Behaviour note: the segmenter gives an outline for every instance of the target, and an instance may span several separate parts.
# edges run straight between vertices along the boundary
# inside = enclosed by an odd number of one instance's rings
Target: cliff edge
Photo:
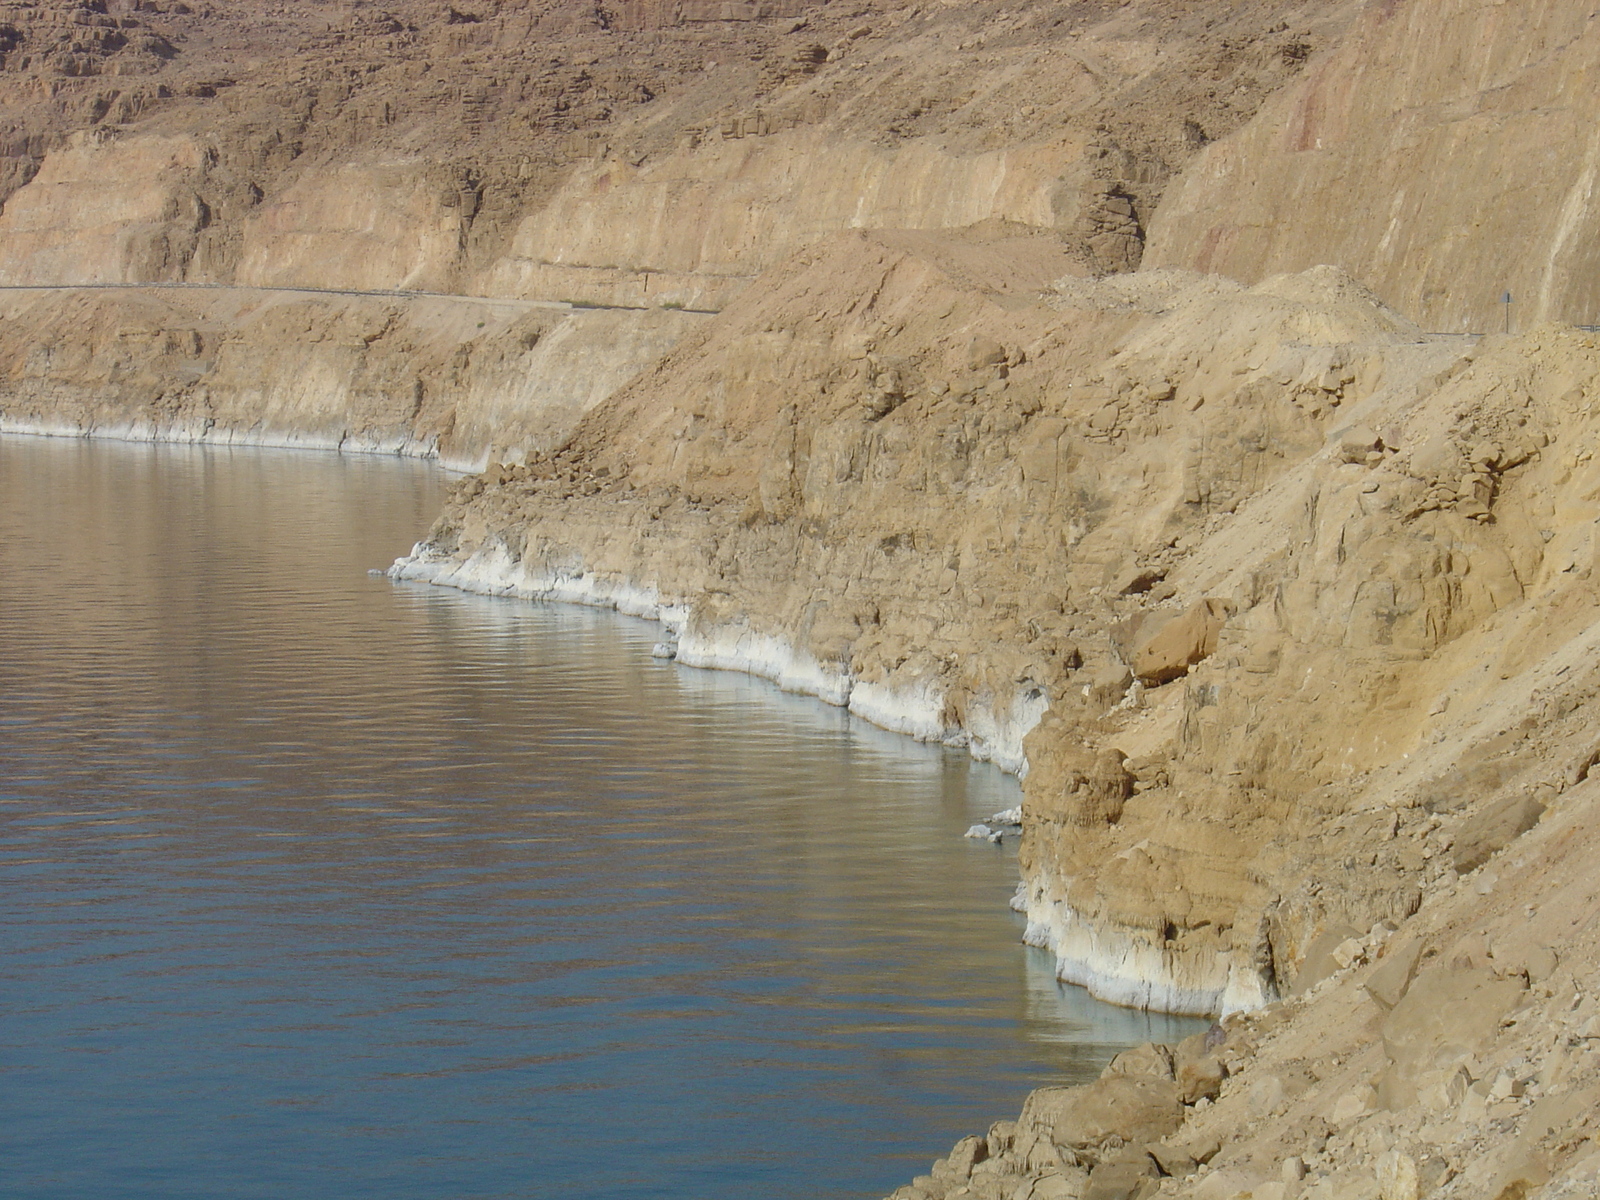
[[[437,455],[475,470],[395,575],[489,592],[604,604],[659,619],[680,662],[753,671],[912,736],[963,746],[1024,776],[1021,911],[1063,977],[1118,1002],[1221,1017],[1200,1040],[1123,1055],[1097,1085],[1035,1093],[1018,1118],[964,1140],[901,1198],[1294,1200],[1555,1199],[1596,1194],[1595,899],[1586,868],[1595,766],[1600,343],[1588,321],[1594,13],[1556,0],[943,5],[758,2],[267,8],[13,4],[0,28],[0,93],[15,99],[0,186],[0,430],[312,443]]]

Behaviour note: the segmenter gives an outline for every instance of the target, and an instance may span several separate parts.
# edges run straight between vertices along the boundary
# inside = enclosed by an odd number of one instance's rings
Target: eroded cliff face
[[[1247,131],[1204,149],[1152,226],[1151,263],[1217,272],[1248,281],[1321,263],[1340,264],[1428,329],[1488,332],[1557,320],[1588,324],[1600,319],[1600,279],[1595,186],[1600,160],[1593,75],[1600,56],[1600,32],[1589,7],[1557,0],[1404,0],[1371,5],[1341,45],[1273,99]],[[1508,315],[1499,301],[1507,290],[1514,300]]]
[[[1553,659],[1531,693],[1539,727],[1518,726],[1530,696],[1510,689],[1476,715],[1499,723],[1501,741],[1440,789],[1420,839],[1406,828],[1404,799],[1390,806],[1399,776],[1373,782],[1371,812],[1326,823],[1316,832],[1325,854],[1337,840],[1343,857],[1365,856],[1395,842],[1443,863],[1420,911],[1398,926],[1331,927],[1307,961],[1303,989],[1284,1003],[1231,1017],[1175,1047],[1147,1046],[1121,1055],[1088,1087],[1040,1089],[1017,1115],[961,1141],[892,1199],[1073,1200],[1088,1196],[1167,1196],[1209,1200],[1378,1200],[1391,1197],[1577,1200],[1595,1195],[1600,1179],[1594,1117],[1600,1093],[1600,1012],[1592,986],[1600,961],[1600,900],[1592,870],[1600,791],[1586,775],[1594,737],[1593,633],[1584,633]],[[1471,797],[1481,789],[1499,797],[1481,809]],[[1450,766],[1446,751],[1430,764],[1435,771]]]
[[[967,1141],[904,1195],[1019,1200],[1178,1194],[1211,1200],[1592,1196],[1595,1053],[1593,895],[1584,880],[1595,762],[1596,335],[1552,319],[1589,320],[1589,15],[1570,4],[1403,0],[1353,4],[836,4],[635,4],[210,11],[201,25],[152,8],[66,25],[32,9],[0,33],[0,92],[20,98],[1,179],[0,278],[48,284],[137,280],[470,291],[520,299],[329,295],[242,288],[6,292],[0,306],[0,428],[401,449],[479,467],[397,575],[479,590],[598,603],[660,618],[680,662],[753,671],[917,737],[950,742],[1026,775],[1019,907],[1065,977],[1119,1002],[1230,1016],[1207,1042],[1125,1059],[1099,1091],[1034,1097],[1019,1120]],[[526,298],[605,300],[628,309],[575,310]],[[1466,334],[1495,328],[1509,288],[1516,336]]]
[[[721,307],[753,276],[830,233],[849,228],[953,228],[996,219],[1057,232],[1087,268],[1122,271],[1138,263],[1147,219],[1172,173],[1208,140],[1233,130],[1347,23],[1351,0],[1259,0],[1218,10],[1161,0],[1060,6],[857,4],[636,4],[612,11],[570,0],[535,7],[488,0],[470,10],[415,1],[385,11],[313,5],[282,11],[233,0],[198,13],[139,6],[124,16],[83,11],[84,55],[60,57],[55,26],[36,10],[18,9],[0,65],[0,97],[12,98],[12,187],[0,187],[0,282],[12,284],[172,281],[455,292],[603,303]],[[132,51],[105,47],[150,24],[171,52],[137,59],[142,75],[110,78]]]
[[[1332,267],[1244,285],[1172,270],[1039,284],[1059,263],[1038,240],[922,235],[845,236],[803,253],[588,416],[560,452],[462,481],[436,528],[394,574],[489,592],[607,604],[662,619],[680,662],[754,671],[916,736],[949,741],[1026,772],[1022,858],[1029,939],[1054,950],[1061,975],[1121,1002],[1232,1015],[1204,1041],[1127,1056],[1091,1088],[1036,1093],[1018,1119],[966,1140],[900,1194],[905,1200],[1126,1195],[1314,1197],[1588,1195],[1595,1159],[1584,1157],[1600,1060],[1586,1051],[1595,942],[1581,930],[1595,902],[1574,868],[1593,804],[1596,472],[1592,458],[1600,337],[1565,325],[1489,340],[1425,334]]]
[[[916,736],[963,744],[1027,775],[1023,856],[1030,938],[1055,949],[1063,977],[1121,1002],[1203,1013],[1256,1006],[1286,990],[1311,941],[1327,926],[1403,919],[1418,907],[1425,863],[1396,841],[1324,894],[1306,839],[1371,805],[1360,782],[1374,771],[1412,769],[1445,713],[1471,713],[1482,674],[1537,672],[1550,607],[1567,614],[1590,556],[1580,456],[1596,350],[1588,334],[1554,328],[1501,344],[1425,335],[1340,273],[1325,268],[1246,289],[1225,280],[1167,272],[1061,283],[1030,294],[1051,267],[1047,246],[889,234],[848,238],[804,254],[591,415],[559,455],[470,482],[402,574],[473,588],[609,603],[667,619],[682,662],[753,670]],[[1513,624],[1518,659],[1502,663]]]
[[[340,296],[254,289],[103,288],[0,291],[0,431],[167,441],[317,446],[437,457],[447,465],[477,470],[489,458],[512,461],[561,444],[585,413],[706,318],[670,310],[642,313],[573,309],[564,305],[449,298]]]
[[[156,282],[181,278],[202,222],[198,197],[185,185],[201,167],[204,153],[200,143],[189,137],[148,137],[125,142],[78,133],[48,157],[30,185],[11,195],[3,214],[7,284],[72,284],[122,282],[132,279]]]

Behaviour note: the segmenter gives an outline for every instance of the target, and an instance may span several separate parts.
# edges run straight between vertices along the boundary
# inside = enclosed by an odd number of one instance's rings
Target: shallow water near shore
[[[1055,984],[1047,958],[1018,944],[1014,849],[963,840],[968,824],[1017,801],[1016,782],[951,750],[920,745],[756,680],[651,660],[657,627],[609,613],[468,596],[367,575],[409,549],[436,512],[445,478],[420,463],[334,455],[0,438],[0,857],[10,911],[0,933],[0,1193],[10,1197],[372,1197],[817,1198],[878,1196],[923,1170],[958,1137],[1015,1112],[1029,1087],[1091,1078],[1120,1046],[1183,1036],[1201,1024],[1117,1009]]]

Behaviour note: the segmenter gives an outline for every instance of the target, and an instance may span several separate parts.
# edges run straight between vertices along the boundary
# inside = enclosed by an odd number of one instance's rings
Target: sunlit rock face
[[[1429,330],[1492,332],[1529,329],[1545,320],[1600,321],[1600,214],[1594,194],[1600,151],[1595,131],[1600,99],[1581,83],[1600,65],[1600,37],[1586,8],[1557,0],[1502,5],[1484,0],[1408,0],[1371,5],[1335,50],[1311,63],[1300,79],[1273,97],[1246,130],[1206,147],[1169,193],[1152,228],[1149,263],[1218,272],[1247,281],[1327,262],[1342,266]]]
[[[145,440],[314,446],[438,457],[448,466],[476,469],[490,458],[514,459],[559,445],[586,412],[707,318],[670,309],[630,312],[441,297],[374,297],[244,289],[11,290],[0,297],[0,430]]]
[[[1506,702],[1506,693],[1442,700],[1505,651],[1505,623],[1544,620],[1530,594],[1574,582],[1549,566],[1543,513],[1568,486],[1550,448],[1581,424],[1594,351],[1586,335],[1554,328],[1491,348],[1423,333],[1340,272],[1323,268],[1246,287],[1173,271],[1037,286],[1050,249],[1028,240],[987,244],[988,262],[1015,264],[977,288],[961,276],[974,242],[924,234],[845,238],[794,259],[677,353],[595,410],[563,452],[469,482],[402,573],[468,587],[615,603],[669,620],[683,661],[752,670],[917,736],[945,740],[1028,773],[1023,894],[1030,939],[1055,950],[1062,975],[1121,1002],[1205,1013],[1256,1007],[1287,991],[1310,942],[1329,925],[1404,920],[1416,910],[1428,867],[1370,807],[1374,772],[1410,787],[1443,707]],[[1317,864],[1349,854],[1337,888],[1317,891]]]
[[[1208,140],[1233,131],[1349,23],[1351,0],[1264,0],[1209,11],[1161,0],[1066,15],[1044,6],[800,3],[448,4],[406,0],[377,9],[321,2],[283,8],[232,0],[199,13],[179,4],[140,5],[117,13],[0,5],[0,95],[9,119],[0,151],[0,283],[219,282],[269,286],[423,290],[645,306],[723,307],[760,272],[841,229],[952,229],[990,220],[1055,231],[1092,270],[1125,270],[1139,263],[1147,223],[1169,179]]]
[[[1100,13],[1042,6],[694,4],[338,15],[293,44],[319,64],[367,62],[366,83],[298,95],[254,76],[204,84],[182,38],[136,61],[194,87],[66,111],[20,108],[0,225],[0,279],[22,283],[219,282],[250,287],[213,293],[11,294],[0,330],[0,428],[273,441],[430,453],[476,470],[395,575],[483,591],[606,605],[662,621],[661,652],[688,664],[751,671],[915,737],[959,745],[1026,776],[1018,906],[1062,977],[1125,1004],[1227,1016],[1217,1043],[1146,1052],[1092,1097],[1047,1097],[944,1159],[918,1198],[1029,1180],[1030,1195],[1129,1194],[1211,1158],[1204,1196],[1263,1195],[1587,1195],[1572,1112],[1530,1099],[1591,1096],[1595,1065],[1572,1049],[1594,1034],[1583,849],[1594,746],[1595,393],[1600,341],[1574,323],[1592,320],[1590,22],[1570,5],[1449,0],[1201,6],[1142,0]],[[274,292],[306,287],[477,293],[486,299]],[[1103,1100],[1150,1116],[1137,1129],[1088,1120]],[[240,46],[266,29],[233,13]]]

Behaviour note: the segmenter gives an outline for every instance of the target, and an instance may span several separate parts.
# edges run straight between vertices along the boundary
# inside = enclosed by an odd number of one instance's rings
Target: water
[[[881,1196],[963,1135],[1015,1112],[1030,1086],[1090,1078],[1118,1046],[1188,1033],[1194,1024],[1108,1008],[1056,983],[1004,904],[1016,880],[1013,852],[960,838],[968,823],[1017,800],[1014,782],[953,752],[914,744],[754,680],[651,661],[654,626],[594,611],[472,597],[371,577],[426,529],[445,481],[417,463],[316,455],[0,439],[0,870],[8,911],[0,933],[0,1193],[8,1197],[649,1198],[695,1199]]]

